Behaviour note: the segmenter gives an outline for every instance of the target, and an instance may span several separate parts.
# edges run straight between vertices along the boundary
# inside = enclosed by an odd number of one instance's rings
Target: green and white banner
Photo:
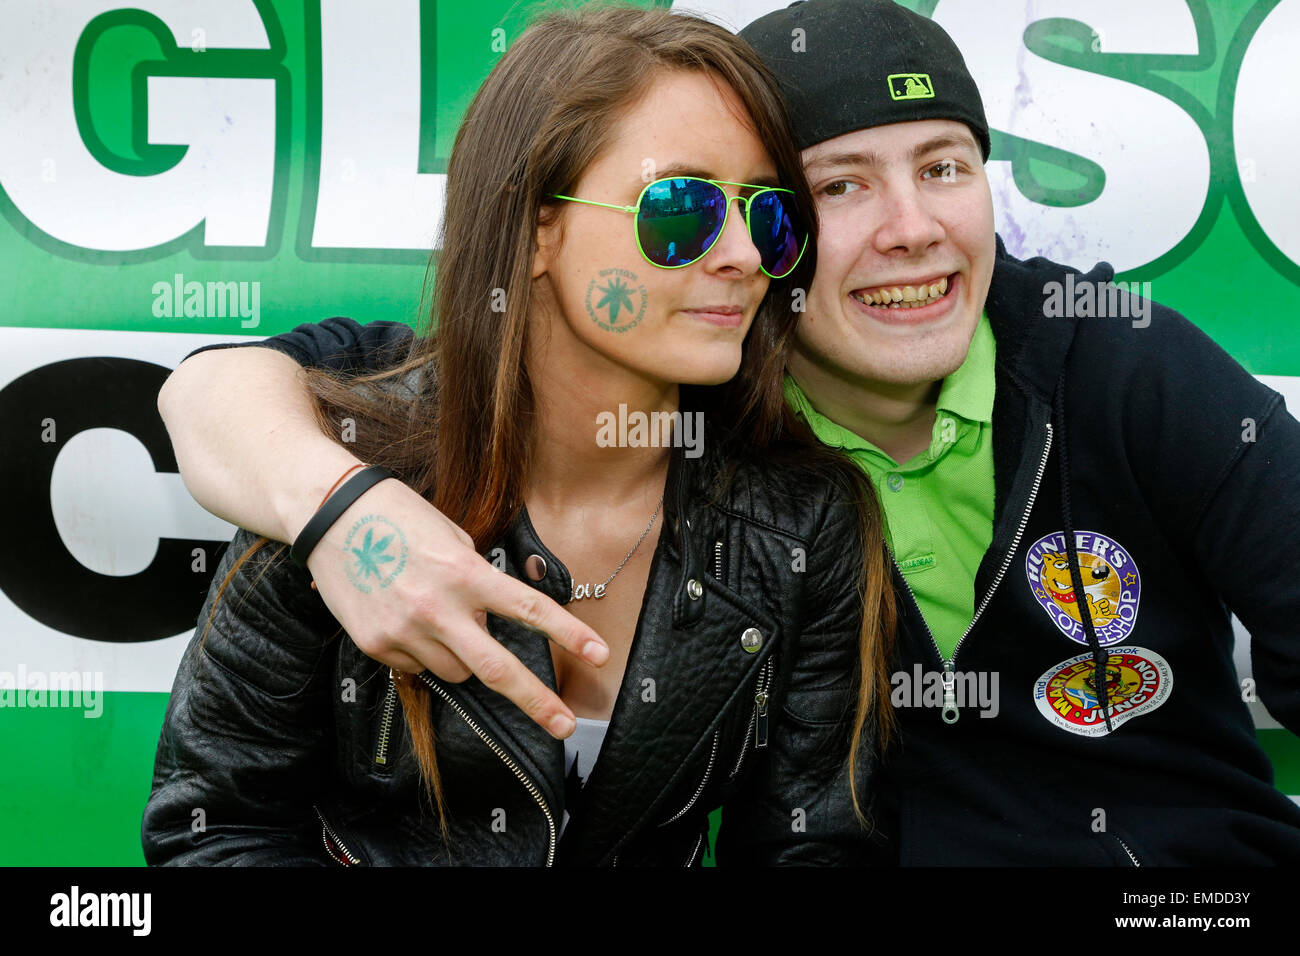
[[[8,542],[0,553],[0,864],[140,864],[139,827],[167,694],[219,555],[234,528],[200,510],[183,488],[155,403],[159,386],[181,357],[203,343],[258,338],[332,315],[414,322],[439,220],[449,148],[469,97],[536,8],[510,0],[37,0],[0,0],[0,329],[0,491],[8,506]],[[953,35],[981,89],[994,139],[989,169],[999,230],[1011,251],[1087,266],[1102,258],[1188,317],[1300,410],[1300,195],[1292,172],[1300,147],[1300,0],[906,0]],[[1258,733],[1285,793],[1300,795],[1300,743],[1252,702]],[[698,0],[684,5],[739,27],[787,0]],[[1249,674],[1248,636],[1240,633],[1235,659]]]

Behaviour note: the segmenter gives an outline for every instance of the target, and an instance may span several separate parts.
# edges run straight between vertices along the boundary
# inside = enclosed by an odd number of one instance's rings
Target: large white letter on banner
[[[319,185],[311,245],[322,248],[432,249],[441,219],[446,174],[419,173],[421,64],[420,0],[381,0],[361,5],[349,0],[321,0],[321,80],[322,106]]]
[[[252,2],[225,0],[62,0],[56,3],[0,0],[0,185],[19,212],[43,233],[70,245],[102,251],[144,250],[174,240],[203,223],[206,246],[263,246],[267,243],[275,164],[275,79],[152,76],[147,79],[148,107],[147,138],[150,143],[188,146],[177,166],[152,176],[132,176],[105,168],[91,154],[81,139],[74,112],[72,81],[74,52],[85,27],[99,15],[127,6],[156,16],[170,31],[178,47],[189,49],[198,30],[210,49],[269,49],[268,34]]]

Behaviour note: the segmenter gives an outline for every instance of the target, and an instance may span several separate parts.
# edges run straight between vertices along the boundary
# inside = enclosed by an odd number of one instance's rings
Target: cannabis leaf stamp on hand
[[[357,589],[369,594],[373,587],[386,588],[403,570],[407,561],[407,544],[401,529],[384,517],[372,514],[360,518],[349,531],[344,549],[348,557],[346,569],[349,578]]]

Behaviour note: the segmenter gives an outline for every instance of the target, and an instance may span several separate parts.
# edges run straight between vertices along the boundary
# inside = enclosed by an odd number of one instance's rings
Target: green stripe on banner
[[[1278,790],[1300,799],[1300,738],[1287,729],[1257,729],[1256,733],[1258,741],[1271,760],[1275,771],[1275,784]]]
[[[0,740],[5,741],[5,758],[0,767],[0,866],[143,866],[139,827],[151,788],[155,749],[170,695],[163,693],[103,693],[100,716],[88,718],[82,709],[0,709]]]
[[[0,769],[0,866],[136,866],[144,864],[140,843],[140,822],[151,787],[154,752],[167,705],[167,693],[104,693],[102,712],[97,718],[86,718],[81,709],[0,709],[0,738],[6,741],[6,759]],[[1277,787],[1286,794],[1300,795],[1300,738],[1285,729],[1257,730],[1257,738],[1275,766]],[[716,836],[719,813],[711,815],[710,848]],[[703,865],[713,866],[711,853]]]

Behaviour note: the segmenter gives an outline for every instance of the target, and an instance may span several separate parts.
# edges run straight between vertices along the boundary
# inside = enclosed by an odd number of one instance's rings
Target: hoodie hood
[[[1075,288],[1089,283],[1099,285],[1112,281],[1115,273],[1110,263],[1100,262],[1086,273],[1041,257],[1021,261],[1009,254],[1001,237],[997,235],[995,265],[986,306],[997,341],[998,352],[1008,371],[1022,387],[1043,401],[1051,402],[1057,390],[1060,376],[1080,319],[1071,315],[1049,318],[1045,316],[1045,305],[1054,282],[1064,286],[1069,281]]]

